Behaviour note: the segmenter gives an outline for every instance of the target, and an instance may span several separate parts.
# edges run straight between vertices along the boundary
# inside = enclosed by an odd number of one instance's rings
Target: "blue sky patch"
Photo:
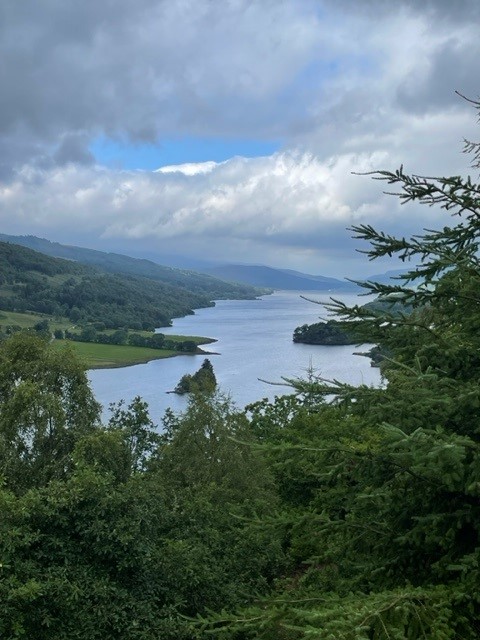
[[[184,137],[185,138],[166,139],[156,144],[138,144],[111,140],[107,138],[99,138],[90,145],[90,150],[98,164],[125,170],[154,170],[166,165],[210,161],[222,162],[234,156],[253,157],[267,156],[272,154],[280,148],[280,143],[276,141],[261,141],[257,140]]]

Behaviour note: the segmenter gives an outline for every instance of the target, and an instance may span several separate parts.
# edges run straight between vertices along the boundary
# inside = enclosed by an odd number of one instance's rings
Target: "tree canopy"
[[[54,350],[45,338],[26,333],[16,333],[10,339],[0,343],[0,471],[7,486],[18,492],[34,486],[42,486],[54,478],[65,478],[72,470],[71,455],[77,440],[93,431],[98,425],[100,407],[92,395],[84,369],[70,349]]]

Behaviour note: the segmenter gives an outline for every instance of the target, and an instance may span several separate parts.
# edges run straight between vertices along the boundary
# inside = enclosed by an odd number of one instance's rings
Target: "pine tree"
[[[400,200],[441,207],[453,216],[455,222],[410,238],[396,238],[364,224],[353,228],[355,236],[370,242],[369,259],[396,255],[412,265],[396,284],[359,283],[368,291],[380,295],[384,301],[411,305],[413,313],[405,314],[344,304],[334,299],[329,308],[379,344],[389,354],[382,365],[387,384],[383,389],[356,388],[334,381],[291,381],[298,393],[308,394],[310,403],[287,417],[282,427],[271,430],[271,412],[255,413],[255,428],[263,433],[274,433],[274,442],[264,444],[279,482],[301,491],[305,501],[289,504],[284,498],[284,511],[270,526],[284,526],[292,568],[280,583],[276,594],[252,609],[203,622],[222,637],[352,639],[478,638],[480,623],[480,500],[480,259],[480,184],[460,176],[432,178],[406,174],[402,166],[397,172],[379,171],[372,176],[393,186]],[[480,145],[468,142],[465,149],[474,155],[474,166],[478,168]],[[323,398],[334,395],[334,401],[328,406]]]

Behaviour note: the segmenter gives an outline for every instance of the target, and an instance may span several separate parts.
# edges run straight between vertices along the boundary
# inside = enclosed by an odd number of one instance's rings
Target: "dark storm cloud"
[[[93,164],[95,159],[91,152],[89,150],[89,141],[86,135],[80,134],[66,134],[63,138],[59,146],[53,155],[53,158],[56,164],[63,165],[70,163],[87,164]]]
[[[397,93],[398,102],[403,109],[410,112],[423,112],[449,106],[457,107],[459,103],[459,98],[455,90],[472,99],[478,98],[480,90],[479,76],[474,71],[478,65],[480,46],[472,46],[468,43],[464,43],[458,38],[453,38],[441,44],[432,59],[427,70],[423,73],[414,74],[399,85]]]
[[[291,108],[292,99],[301,110],[301,101],[286,94],[274,113],[271,101],[310,59],[315,40],[315,19],[310,20],[303,10],[297,15],[294,4],[260,0],[236,0],[219,5],[209,2],[146,0],[137,1],[111,0],[76,2],[72,0],[3,0],[0,4],[1,97],[0,104],[0,135],[28,132],[31,146],[11,155],[12,164],[35,155],[37,145],[57,145],[62,135],[83,132],[93,137],[101,134],[137,141],[154,141],[161,135],[183,134],[252,136],[280,130],[282,121]]]
[[[125,2],[79,2],[47,0],[43,2],[6,0],[0,4],[0,44],[3,62],[2,85],[4,89],[1,107],[1,129],[9,131],[20,125],[28,126],[34,134],[46,136],[65,127],[76,129],[81,126],[103,122],[106,101],[114,98],[119,84],[127,81],[128,72],[122,73],[122,44],[128,47],[127,32],[133,21],[137,21],[147,3],[142,1],[129,5]],[[131,89],[125,86],[127,94]]]
[[[480,10],[478,0],[399,2],[387,0],[319,2],[312,1],[234,0],[220,4],[198,0],[112,0],[76,2],[72,0],[3,0],[0,4],[0,139],[3,151],[3,172],[41,155],[65,162],[64,152],[53,153],[67,136],[93,138],[103,135],[121,140],[155,141],[165,135],[236,136],[291,139],[330,127],[340,145],[351,129],[370,128],[385,98],[369,80],[381,62],[382,46],[393,49],[399,44],[388,26],[405,15],[424,22],[423,30],[413,34],[413,38],[439,38],[427,51],[417,53],[420,68],[428,56],[428,69],[410,71],[399,78],[395,87],[386,86],[399,110],[423,111],[454,101],[454,88],[474,96],[480,46],[464,36],[460,27],[474,24]],[[377,117],[377,127],[390,127],[388,120]],[[78,161],[89,161],[86,146]],[[409,30],[399,36],[408,40]]]

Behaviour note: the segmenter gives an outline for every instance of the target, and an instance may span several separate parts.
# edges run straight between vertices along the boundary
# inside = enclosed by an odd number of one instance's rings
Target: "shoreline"
[[[157,349],[127,345],[117,345],[60,340],[53,341],[59,350],[67,346],[75,351],[82,360],[87,370],[115,369],[133,366],[140,364],[145,364],[154,360],[160,360],[184,355],[188,356],[203,355],[217,355],[216,353],[202,349],[200,345],[213,344],[217,339],[196,336],[198,343],[196,350],[192,352]]]
[[[108,364],[88,365],[88,370],[101,370],[123,368],[143,364],[156,360],[160,360],[174,358],[180,356],[212,355],[222,355],[218,352],[205,351],[199,348],[197,351],[189,353],[187,352],[175,352],[171,354],[155,357],[150,357],[147,359],[141,359],[137,361],[131,361],[122,363]]]

